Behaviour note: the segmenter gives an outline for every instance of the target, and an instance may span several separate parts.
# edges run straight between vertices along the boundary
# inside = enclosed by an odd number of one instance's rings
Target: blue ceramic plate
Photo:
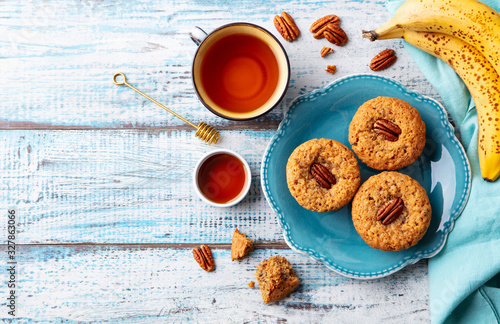
[[[470,191],[470,168],[464,149],[454,135],[454,129],[448,121],[446,110],[436,101],[409,90],[394,80],[374,75],[355,75],[339,79],[326,87],[296,98],[290,106],[277,132],[271,140],[263,157],[261,172],[261,182],[265,196],[276,214],[287,244],[293,249],[323,263],[332,270],[349,277],[371,279],[386,276],[422,259],[436,255],[444,246],[447,236],[467,202]],[[350,147],[348,140],[348,126],[358,107],[363,103],[378,96],[395,97],[406,101],[418,110],[427,127],[426,145],[422,154],[413,164],[397,171],[408,175],[417,180],[427,191],[432,207],[432,220],[428,231],[418,244],[409,249],[397,252],[390,252],[373,249],[365,243],[355,230],[351,218],[351,203],[335,212],[321,213],[306,210],[297,203],[288,190],[286,179],[286,164],[289,156],[296,147],[308,140],[315,138],[327,138],[336,140]],[[379,171],[370,168],[360,162],[361,183]]]

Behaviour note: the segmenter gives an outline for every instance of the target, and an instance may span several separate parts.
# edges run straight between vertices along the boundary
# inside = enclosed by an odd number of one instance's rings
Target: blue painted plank
[[[70,323],[79,321],[133,323],[189,322],[218,323],[227,320],[231,322],[328,322],[333,318],[340,323],[387,322],[392,323],[429,322],[428,300],[429,296],[426,263],[422,261],[386,278],[376,280],[362,281],[341,277],[315,262],[290,250],[256,249],[243,261],[231,262],[229,249],[212,248],[217,269],[210,273],[203,271],[194,260],[190,248],[124,246],[27,246],[19,247],[17,270],[17,320],[30,323],[63,321]],[[277,303],[267,305],[262,302],[258,286],[253,289],[248,287],[247,282],[256,281],[255,273],[258,263],[276,254],[286,257],[292,265],[301,281],[300,287],[288,297]],[[3,312],[0,316],[6,318],[6,300],[2,298],[0,308]]]
[[[196,47],[187,36],[193,25],[200,25],[208,31],[224,24],[236,21],[245,21],[262,25],[278,37],[288,53],[292,70],[290,86],[286,96],[277,109],[259,120],[240,124],[260,128],[264,125],[266,129],[275,128],[284,111],[295,97],[326,85],[337,78],[355,73],[371,72],[367,66],[373,56],[386,47],[395,47],[399,58],[397,64],[380,74],[395,78],[411,88],[433,96],[437,95],[411,60],[399,41],[371,42],[360,38],[361,30],[376,27],[388,18],[382,1],[343,2],[311,1],[230,1],[208,2],[189,0],[167,2],[133,0],[125,3],[112,1],[74,3],[61,0],[56,0],[42,4],[3,2],[0,9],[2,18],[0,38],[0,68],[2,72],[0,100],[0,128],[35,128],[50,129],[78,127],[105,128],[176,127],[184,123],[128,89],[119,88],[111,82],[111,76],[118,71],[126,73],[131,83],[195,123],[205,121],[218,126],[237,126],[208,112],[197,99],[191,81],[191,63]],[[318,53],[323,46],[332,46],[325,40],[316,40],[308,30],[313,21],[331,12],[339,15],[350,40],[345,47],[335,47],[335,53],[323,60]],[[284,10],[289,11],[303,33],[294,43],[285,42],[273,26],[272,17]],[[337,74],[332,75],[324,71],[327,64],[337,64]]]
[[[193,243],[202,242],[215,243],[230,242],[232,228],[240,226],[263,241],[282,242],[281,230],[261,191],[260,180],[261,155],[274,131],[223,131],[220,144],[209,146],[194,137],[194,132],[180,131],[112,130],[50,131],[17,130],[13,131],[0,131],[0,149],[3,153],[0,163],[0,201],[3,206],[10,206],[16,209],[19,216],[19,244],[80,242],[101,243]],[[192,173],[199,158],[217,148],[229,148],[241,154],[249,162],[252,173],[252,185],[248,195],[238,206],[227,208],[216,208],[202,202],[195,192],[192,180]]]

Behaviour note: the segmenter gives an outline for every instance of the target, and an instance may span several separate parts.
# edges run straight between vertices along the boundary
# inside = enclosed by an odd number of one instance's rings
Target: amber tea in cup
[[[274,36],[264,29],[258,26],[246,23],[236,23],[223,26],[208,35],[200,44],[193,63],[193,80],[197,94],[202,102],[209,110],[222,117],[234,120],[242,120],[256,118],[272,110],[279,102],[284,95],[288,85],[290,71],[288,59],[284,50],[281,45]]]
[[[250,169],[246,161],[239,155],[233,151],[221,149],[210,153],[204,156],[198,163],[195,169],[194,175],[194,184],[197,192],[202,199],[212,205],[222,207],[231,206],[241,201],[248,191],[250,186],[251,178]]]
[[[244,187],[246,178],[243,163],[236,157],[230,154],[224,153],[210,156],[201,166],[198,175],[198,185],[203,195],[213,202],[220,203],[226,203],[238,196]]]
[[[208,97],[218,106],[226,110],[238,113],[252,111],[266,103],[272,96],[277,86],[279,77],[279,70],[278,63],[270,47],[260,39],[252,35],[241,33],[225,36],[213,44],[207,52],[201,64],[201,81]]]

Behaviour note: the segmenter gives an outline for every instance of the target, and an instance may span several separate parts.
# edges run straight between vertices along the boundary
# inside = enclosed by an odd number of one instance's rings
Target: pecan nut
[[[404,208],[404,201],[400,198],[394,198],[387,202],[379,208],[376,216],[378,221],[379,219],[382,223],[382,225],[387,225],[391,223],[398,218],[401,214]]]
[[[324,70],[332,74],[334,74],[335,73],[337,68],[336,69],[336,65],[328,65],[326,69]]]
[[[389,67],[395,62],[397,58],[395,54],[395,51],[391,49],[385,49],[385,50],[376,55],[371,61],[370,65],[370,69],[374,71],[378,71],[383,70]]]
[[[324,38],[324,31],[328,28],[328,24],[327,24],[323,26],[315,32],[313,36],[315,39],[319,39]]]
[[[309,30],[316,35],[316,33],[327,25],[331,23],[332,24],[336,24],[336,25],[340,24],[340,19],[338,16],[331,14],[333,15],[328,15],[319,19],[312,24]],[[323,36],[318,37],[314,36],[316,38],[320,38]]]
[[[292,17],[286,12],[282,12],[282,17],[276,15],[274,18],[274,24],[277,30],[282,36],[286,40],[291,42],[299,37],[300,31],[294,21]]]
[[[328,47],[323,47],[320,53],[321,55],[321,57],[325,57],[326,55],[330,55],[329,54],[334,52],[334,50],[332,48]]]
[[[313,163],[310,168],[310,172],[313,177],[322,187],[326,189],[330,189],[332,185],[336,184],[336,180],[334,175],[324,166],[318,163]]]
[[[337,25],[333,24],[328,24],[326,28],[323,33],[324,36],[329,42],[338,46],[343,46],[347,43],[348,39],[348,38],[345,32],[342,28]]]
[[[207,271],[208,272],[212,271],[215,269],[215,265],[213,257],[210,249],[207,245],[203,244],[198,247],[194,247],[192,251],[193,253],[194,258],[203,270]]]
[[[282,17],[283,19],[286,23],[287,28],[290,30],[290,34],[292,34],[294,39],[298,38],[299,34],[300,36],[300,31],[297,26],[293,19],[288,13],[283,11],[282,13]]]
[[[385,119],[379,119],[374,123],[373,128],[375,132],[381,135],[386,139],[393,142],[397,141],[399,138],[399,136],[402,132],[399,126]]]

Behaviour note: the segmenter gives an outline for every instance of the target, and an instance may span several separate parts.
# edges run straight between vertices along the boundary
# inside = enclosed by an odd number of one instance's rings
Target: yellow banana
[[[481,173],[485,181],[494,181],[500,174],[500,77],[491,64],[475,47],[455,37],[445,34],[425,32],[418,32],[404,29],[399,32],[408,43],[440,59],[452,67],[468,88],[475,103],[478,116],[479,127],[478,142],[478,151]]]
[[[407,0],[387,23],[372,31],[363,31],[363,37],[372,39],[370,40],[393,38],[393,35],[387,35],[395,32],[398,33],[398,29],[403,28],[409,30],[442,33],[457,37],[477,48],[493,65],[496,71],[500,74],[500,14],[490,7],[476,0]]]

